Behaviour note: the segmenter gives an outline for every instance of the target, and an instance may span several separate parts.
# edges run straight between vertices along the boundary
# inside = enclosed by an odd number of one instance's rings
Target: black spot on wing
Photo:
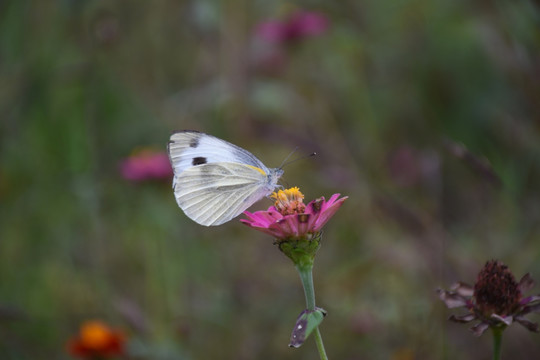
[[[205,157],[196,157],[192,159],[192,165],[195,166],[205,164],[207,163],[207,158]]]
[[[199,136],[192,138],[190,141],[189,146],[192,148],[197,148],[199,144],[199,142],[200,136]]]

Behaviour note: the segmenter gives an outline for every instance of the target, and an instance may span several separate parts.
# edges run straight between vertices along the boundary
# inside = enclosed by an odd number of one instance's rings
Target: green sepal
[[[317,307],[313,310],[306,309],[301,312],[297,320],[294,328],[292,332],[289,347],[297,348],[301,346],[312,332],[318,327],[323,320],[327,313],[324,309]]]
[[[299,238],[290,238],[276,242],[280,250],[288,257],[292,260],[295,265],[303,268],[307,267],[311,268],[314,261],[315,255],[320,247],[322,231],[314,234],[307,234],[306,236]]]

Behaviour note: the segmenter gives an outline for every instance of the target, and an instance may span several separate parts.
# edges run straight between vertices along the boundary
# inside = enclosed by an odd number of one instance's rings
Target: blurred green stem
[[[504,329],[495,327],[492,328],[494,342],[493,355],[493,359],[496,360],[500,360],[501,356],[501,347],[502,333]]]
[[[312,272],[313,265],[312,261],[307,263],[299,263],[295,265],[300,275],[305,294],[307,309],[310,310],[315,310],[315,297]],[[319,328],[318,326],[314,332],[315,340],[319,354],[321,360],[328,360]]]

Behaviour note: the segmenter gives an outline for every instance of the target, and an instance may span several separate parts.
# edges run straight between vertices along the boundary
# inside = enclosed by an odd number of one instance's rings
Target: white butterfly
[[[283,173],[281,168],[269,169],[250,152],[230,143],[210,135],[195,131],[185,130],[172,133],[168,146],[169,157],[174,171],[173,187],[176,199],[179,206],[189,218],[202,225],[209,226],[220,225],[236,217],[260,199],[272,193],[277,186],[277,182]]]

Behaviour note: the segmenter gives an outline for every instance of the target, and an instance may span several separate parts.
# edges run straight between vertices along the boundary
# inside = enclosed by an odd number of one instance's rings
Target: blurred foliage
[[[97,317],[126,330],[135,359],[313,359],[317,353],[311,340],[298,350],[287,349],[289,334],[304,301],[298,276],[288,260],[272,244],[272,239],[233,221],[217,228],[204,228],[187,219],[176,205],[169,182],[131,183],[121,177],[117,165],[135,149],[146,146],[164,149],[172,129],[196,129],[221,137],[252,151],[270,166],[277,166],[296,145],[300,154],[317,151],[318,157],[286,166],[285,185],[299,185],[308,200],[338,192],[350,197],[326,230],[314,272],[318,304],[330,313],[320,327],[331,359],[490,359],[491,337],[475,338],[462,326],[446,322],[449,313],[434,292],[458,280],[472,283],[484,262],[495,257],[506,263],[518,277],[527,272],[540,280],[540,11],[532,0],[460,1],[387,1],[301,2],[92,0],[33,1],[0,1],[0,351],[3,359],[66,359],[65,343],[83,321]],[[328,18],[330,25],[326,33],[286,44],[265,44],[254,30],[259,22],[301,11],[316,11]],[[532,359],[540,353],[538,336],[512,326],[503,337],[503,358]]]

